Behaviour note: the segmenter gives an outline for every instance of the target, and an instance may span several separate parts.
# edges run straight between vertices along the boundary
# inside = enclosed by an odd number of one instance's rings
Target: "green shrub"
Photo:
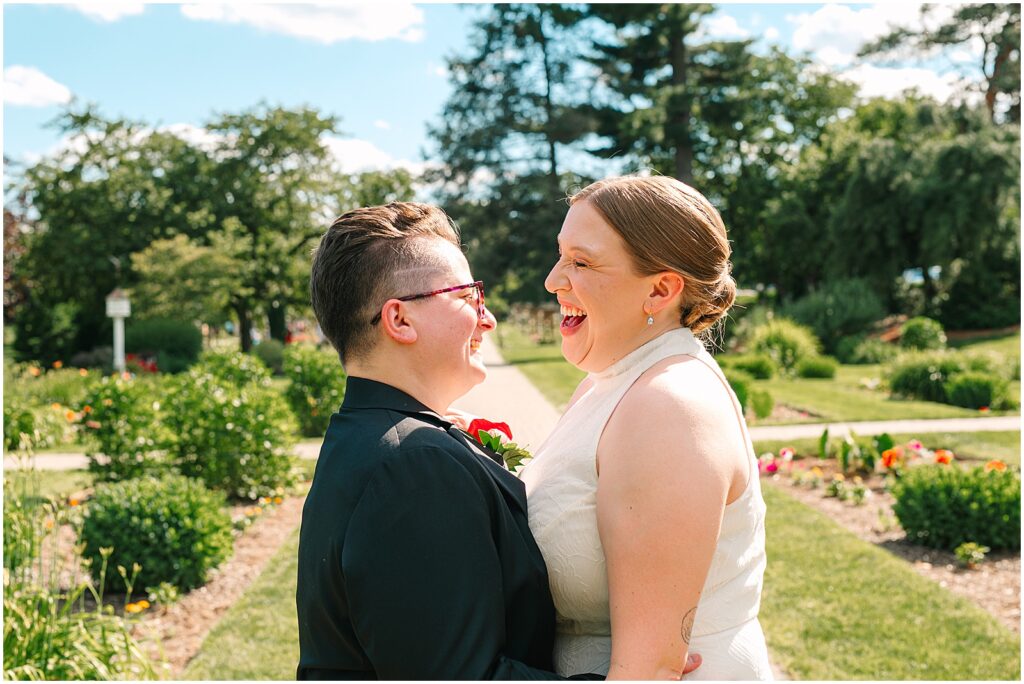
[[[209,491],[200,481],[173,474],[157,479],[140,479],[98,485],[86,508],[81,531],[84,557],[92,560],[91,567],[95,581],[103,582],[108,589],[125,590],[125,579],[117,572],[108,572],[104,579],[98,573],[103,559],[100,549],[113,548],[109,561],[111,568],[141,566],[134,583],[139,587],[154,586],[166,581],[185,591],[203,585],[209,573],[231,554],[233,539],[232,526],[223,493]]]
[[[730,369],[724,372],[727,380],[729,384],[736,396],[743,410],[745,411],[750,392],[750,388],[754,379],[748,374],[742,371]]]
[[[767,354],[751,354],[733,357],[729,362],[728,366],[747,373],[756,379],[768,379],[772,378],[777,369],[773,360]]]
[[[946,392],[949,403],[961,407],[973,409],[998,406],[1006,390],[1006,382],[994,375],[986,373],[968,371],[955,376],[947,383]]]
[[[932,350],[945,348],[946,342],[946,336],[941,324],[937,321],[926,317],[916,317],[908,320],[901,328],[900,345],[905,348],[923,350]]]
[[[940,304],[939,320],[949,330],[970,330],[1000,328],[1021,323],[1021,284],[1020,271],[1021,265],[1019,248],[1008,252],[998,248],[990,249],[987,253],[965,263],[948,291],[948,297]],[[1017,224],[1013,231],[1019,231],[1019,217]]]
[[[284,344],[277,340],[268,338],[253,347],[252,351],[267,367],[274,375],[279,375],[283,372]]]
[[[815,357],[807,357],[800,360],[797,365],[796,370],[798,377],[805,378],[834,378],[838,365],[833,358],[825,356],[817,356]]]
[[[211,373],[206,362],[198,364],[184,374],[168,380],[165,423],[171,436],[168,457],[183,474],[200,479],[208,486],[238,498],[254,500],[292,482],[289,448],[295,428],[291,411],[282,396],[272,388],[269,374],[259,360],[249,356],[265,376],[260,380],[237,384]],[[236,375],[249,375],[236,372],[249,361],[232,366]]]
[[[802,298],[781,308],[780,313],[810,328],[829,351],[835,351],[840,338],[860,331],[886,315],[886,310],[882,302],[869,283],[862,279],[841,279],[826,283]]]
[[[111,346],[100,346],[88,351],[80,351],[74,354],[70,360],[70,365],[74,367],[96,369],[105,374],[109,374],[114,371],[113,360],[113,351]]]
[[[290,345],[285,349],[284,362],[284,372],[291,381],[285,395],[301,427],[301,433],[308,437],[321,437],[326,430],[331,415],[339,409],[344,396],[346,376],[335,354],[322,351],[310,345]]]
[[[939,352],[919,352],[898,357],[894,363],[886,369],[886,376],[890,389],[894,394],[905,397],[937,402],[946,403],[948,398],[946,386],[950,379],[964,370],[964,358],[954,353],[941,351]]]
[[[11,373],[6,375],[5,380],[10,377],[14,382],[5,386],[5,396],[16,395],[28,403],[48,406],[54,403],[67,407],[76,408],[81,406],[92,382],[99,376],[95,373],[82,375],[80,370],[66,368],[43,371],[37,366],[19,364],[11,369]]]
[[[200,368],[195,370],[210,374],[223,381],[237,385],[242,385],[252,382],[261,384],[269,382],[271,376],[268,368],[258,357],[237,351],[227,352],[206,351],[202,353],[199,359]]]
[[[768,355],[778,367],[791,371],[801,359],[818,355],[820,348],[820,343],[809,328],[783,318],[776,318],[755,329],[751,335],[750,343],[751,351]]]
[[[77,320],[80,306],[73,302],[63,302],[55,303],[37,299],[35,294],[30,294],[28,298],[20,307],[14,321],[15,332],[14,349],[22,360],[34,359],[48,366],[57,360],[69,360],[75,351],[75,341],[79,331]]]
[[[866,338],[862,336],[850,336],[840,340],[836,347],[836,355],[839,361],[846,364],[878,364],[890,361],[898,355],[899,349],[894,345],[875,338]]]
[[[202,334],[198,328],[190,322],[167,319],[151,319],[131,323],[125,329],[125,352],[156,357],[158,367],[162,372],[177,373],[186,369],[198,359],[202,346]]]
[[[968,469],[940,465],[911,468],[892,485],[892,492],[896,499],[894,511],[911,542],[952,551],[959,545],[969,541],[996,549],[1020,550],[1021,485],[1019,473],[1010,470],[986,472],[981,466]]]
[[[166,434],[159,421],[160,403],[154,398],[163,395],[162,383],[156,378],[146,380],[108,375],[95,385],[83,409],[82,419],[79,426],[85,438],[90,471],[96,473],[98,481],[120,481],[154,474],[166,467],[165,462],[158,454],[166,445]]]
[[[56,409],[52,407],[26,404],[18,396],[12,396],[4,400],[4,451],[30,453],[37,449],[53,446],[66,440],[66,434],[68,430],[68,421],[63,417],[64,409]]]
[[[756,390],[750,393],[750,401],[757,418],[762,419],[770,417],[774,408],[774,400],[772,396],[768,391],[762,390]]]

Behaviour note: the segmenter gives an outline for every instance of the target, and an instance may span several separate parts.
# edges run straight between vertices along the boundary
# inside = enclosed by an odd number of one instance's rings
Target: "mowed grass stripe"
[[[260,575],[210,632],[196,657],[190,662],[182,676],[186,680],[294,680],[299,656],[297,621],[295,601],[297,571],[298,527],[269,561]]]
[[[968,680],[1020,680],[1020,637],[999,624],[990,614],[915,573],[905,562],[858,538],[827,518],[767,483],[763,492],[768,507],[767,530],[768,560],[761,613],[761,620],[773,660],[795,679]]]

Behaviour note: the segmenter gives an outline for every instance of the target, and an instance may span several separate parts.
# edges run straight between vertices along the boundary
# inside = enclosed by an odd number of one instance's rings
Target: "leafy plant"
[[[875,338],[865,338],[861,336],[844,337],[836,344],[836,356],[844,364],[875,364],[889,362],[899,354],[899,347]]]
[[[964,370],[964,358],[956,353],[939,351],[940,352],[918,352],[899,357],[885,372],[891,391],[896,395],[930,401],[946,403],[948,398],[946,387],[949,380]]]
[[[775,403],[771,394],[765,390],[755,390],[750,395],[750,401],[757,418],[762,419],[770,417],[774,408]]]
[[[264,385],[270,381],[270,372],[266,365],[256,356],[235,351],[231,352],[221,352],[209,350],[202,353],[199,358],[199,367],[194,370],[212,375],[220,380],[236,385],[244,385],[251,382]]]
[[[751,354],[733,357],[729,363],[729,367],[745,372],[755,379],[768,379],[772,378],[777,369],[774,361],[766,354]]]
[[[158,368],[163,372],[177,373],[186,369],[198,359],[202,346],[202,334],[191,322],[168,319],[150,319],[130,323],[125,329],[125,351],[137,354],[157,357]]]
[[[904,348],[922,350],[932,350],[945,348],[946,342],[946,336],[942,326],[938,321],[925,317],[916,317],[908,320],[901,328],[900,343]]]
[[[286,402],[272,387],[269,375],[259,359],[236,353],[226,364],[213,368],[224,375],[216,374],[205,360],[180,376],[165,380],[168,384],[164,423],[172,437],[168,445],[168,457],[183,474],[201,479],[210,488],[222,491],[232,497],[253,500],[293,481],[289,449],[295,429],[294,419]],[[241,385],[224,378],[260,378]],[[259,374],[251,375],[244,369],[251,364],[260,370]]]
[[[984,561],[987,553],[991,550],[989,547],[972,542],[966,542],[954,548],[954,553],[962,566],[970,568],[973,568]]]
[[[951,550],[968,541],[999,549],[1020,550],[1021,489],[1019,473],[1008,469],[1001,470],[978,467],[963,469],[957,467],[923,466],[907,470],[891,487],[896,500],[894,510],[910,541],[931,547]]]
[[[163,386],[158,378],[144,380],[109,375],[95,385],[82,410],[80,428],[88,445],[89,470],[95,473],[100,481],[118,481],[154,474],[165,468],[167,463],[158,454],[166,445],[166,434],[159,421],[160,402],[154,398],[162,395]]]
[[[796,374],[802,378],[834,378],[838,365],[835,360],[830,357],[824,356],[815,356],[801,359],[796,366]]]
[[[291,380],[285,395],[300,424],[301,433],[308,437],[321,437],[326,430],[331,415],[340,408],[344,396],[346,376],[336,356],[322,351],[310,345],[289,345],[284,352],[284,373]]]
[[[745,411],[747,404],[748,397],[750,393],[750,387],[753,382],[753,378],[749,374],[738,370],[729,369],[723,371],[729,384],[737,398],[741,408]]]
[[[776,317],[767,323],[755,329],[751,335],[750,346],[752,351],[768,355],[781,369],[792,370],[800,360],[817,355],[820,351],[820,343],[812,331],[808,328],[788,319]]]
[[[999,404],[1006,391],[1006,383],[1000,378],[991,374],[975,372],[965,372],[954,377],[950,380],[945,388],[949,403],[966,408],[977,409],[983,407],[992,407]]]
[[[166,581],[185,591],[205,583],[208,573],[230,555],[233,540],[230,517],[225,510],[226,501],[222,493],[208,490],[200,481],[173,474],[157,479],[139,479],[98,485],[87,506],[80,537],[84,547],[83,555],[92,560],[93,579],[109,588],[126,589],[124,577],[110,573],[104,578],[99,573],[103,548],[113,548],[109,561],[116,567],[142,566],[136,580],[143,586],[155,586]]]
[[[837,345],[844,336],[860,331],[886,315],[885,307],[869,282],[863,279],[852,278],[829,281],[802,298],[782,308],[781,313],[810,328],[828,350],[836,350]]]
[[[283,370],[283,362],[285,345],[278,340],[272,339],[264,339],[259,344],[255,344],[251,352],[261,359],[261,360],[274,375],[280,375]]]

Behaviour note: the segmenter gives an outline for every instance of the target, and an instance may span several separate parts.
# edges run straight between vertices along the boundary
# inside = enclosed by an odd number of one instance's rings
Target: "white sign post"
[[[114,366],[118,373],[124,372],[126,367],[125,363],[124,340],[124,319],[130,316],[131,312],[129,299],[123,290],[117,287],[106,299],[106,316],[113,318],[114,334],[113,351],[114,359]]]

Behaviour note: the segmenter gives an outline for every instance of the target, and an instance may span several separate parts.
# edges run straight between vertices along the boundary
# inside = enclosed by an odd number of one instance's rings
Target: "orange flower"
[[[63,366],[63,362],[60,360],[58,360],[53,362],[53,368],[57,369],[61,369]]]
[[[51,408],[54,410],[59,410],[63,408],[61,404],[57,402],[55,402],[51,404]]]
[[[896,448],[885,450],[882,455],[882,463],[885,468],[890,469],[894,468],[900,462],[902,455],[901,450]]]
[[[73,422],[78,418],[77,414],[73,411],[69,409],[65,413],[65,417],[68,422]]]
[[[985,472],[997,471],[1000,472],[1007,470],[1007,465],[1003,461],[999,460],[992,460],[985,464]]]
[[[279,496],[275,497],[274,496],[273,502],[276,504],[280,504],[283,502],[283,498]]]
[[[54,520],[50,518],[49,518],[45,520],[44,525],[45,529],[50,530],[52,530],[54,526]]]
[[[79,375],[83,377],[87,376],[88,374],[88,370],[84,368],[80,368],[79,371]]]
[[[149,602],[144,599],[137,602],[138,607],[139,606],[143,609],[148,609],[150,606]]]
[[[92,407],[88,405],[82,408],[83,412],[87,414],[92,412]]]
[[[102,401],[103,405],[108,407],[112,405],[113,404],[113,400],[109,398],[104,398]]]
[[[79,499],[73,497],[69,499],[69,506],[74,507],[78,506],[80,503]]]
[[[936,463],[941,464],[947,465],[951,463],[954,458],[954,455],[950,450],[940,449],[935,451],[935,459]]]
[[[145,609],[137,603],[130,603],[125,606],[125,612],[131,614],[135,614],[140,612]]]
[[[989,407],[987,406],[981,406],[983,407],[979,407],[978,411],[984,413],[986,413],[990,411]]]
[[[37,366],[32,366],[29,368],[29,372],[32,376],[36,377],[40,376],[41,372],[41,369]]]

